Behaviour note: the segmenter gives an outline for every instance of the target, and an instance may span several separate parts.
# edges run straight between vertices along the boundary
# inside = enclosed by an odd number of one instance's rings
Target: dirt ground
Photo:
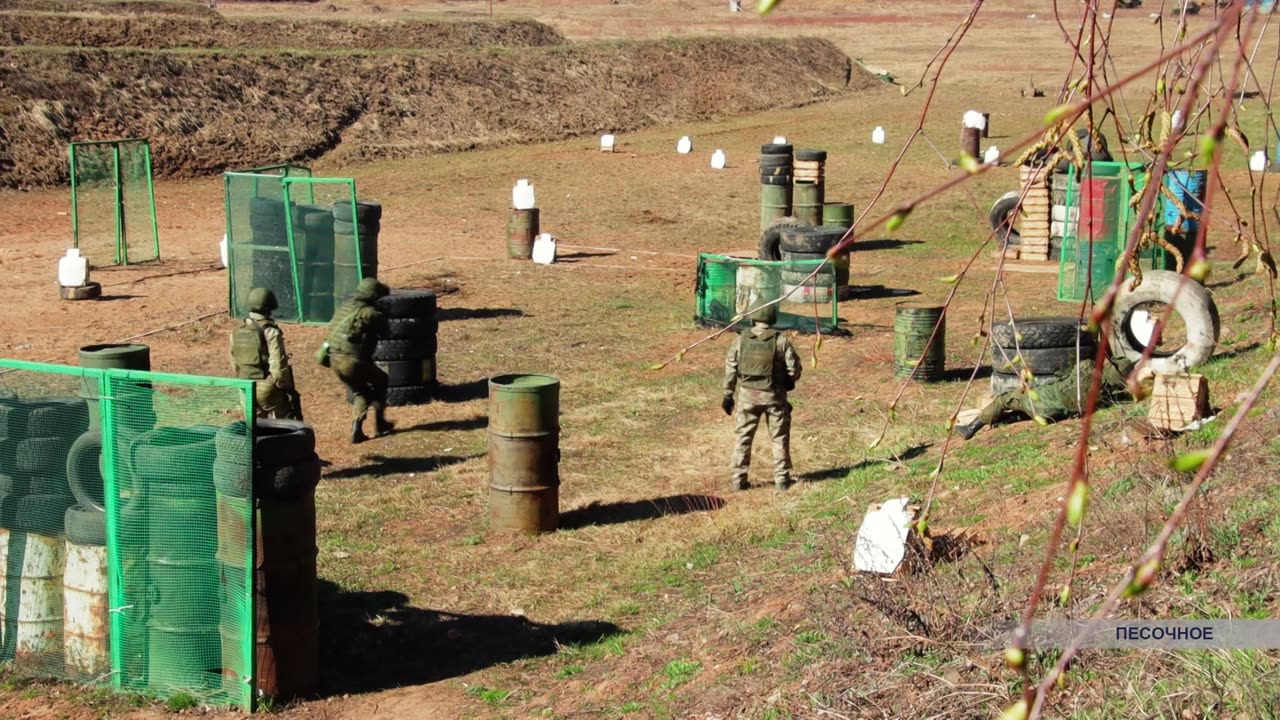
[[[893,305],[904,298],[941,301],[953,287],[940,279],[960,270],[986,235],[985,212],[993,199],[1016,186],[1016,169],[1003,168],[921,209],[893,237],[874,232],[852,256],[855,297],[839,306],[848,336],[798,339],[807,367],[794,398],[797,470],[807,481],[783,497],[765,488],[767,459],[757,448],[753,491],[727,494],[725,464],[733,429],[717,406],[725,338],[697,347],[662,372],[645,370],[707,334],[691,322],[696,253],[750,251],[758,235],[756,153],[774,134],[829,151],[827,198],[866,206],[918,114],[922,97],[886,87],[830,103],[622,134],[618,153],[600,154],[592,138],[366,164],[317,161],[316,172],[356,177],[361,195],[384,203],[380,277],[394,286],[439,290],[441,402],[390,411],[400,432],[355,448],[342,441],[348,414],[337,381],[308,360],[325,329],[287,325],[286,338],[326,468],[319,492],[323,696],[277,711],[286,718],[613,717],[840,717],[830,698],[845,697],[847,717],[893,717],[875,686],[906,692],[941,717],[990,717],[1009,696],[994,653],[943,667],[918,665],[928,648],[901,655],[848,598],[885,593],[845,574],[850,534],[867,505],[898,492],[927,493],[946,424],[980,355],[972,344],[996,262],[983,251],[948,315],[948,383],[907,389],[882,450],[866,450],[883,428],[899,384],[891,375]],[[157,183],[162,262],[94,271],[106,297],[98,303],[60,303],[53,286],[54,266],[71,237],[65,189],[0,194],[10,224],[0,252],[0,319],[7,357],[74,364],[79,345],[130,340],[148,343],[156,370],[227,375],[226,273],[216,261],[224,221],[220,177]],[[775,20],[728,16],[719,2],[639,2],[614,6],[551,1],[494,3],[498,17],[535,17],[573,39],[701,34],[819,34],[854,56],[913,80],[963,14],[962,3],[790,2]],[[1064,53],[1044,2],[1024,1],[983,10],[967,48],[956,54],[927,129],[883,201],[885,209],[947,179],[959,115],[974,107],[991,111],[996,146],[1034,129],[1055,101],[1019,97],[1029,78],[1052,88]],[[989,540],[986,575],[1019,589],[1032,560],[1019,535],[1040,535],[1061,501],[1059,481],[1079,430],[1070,422],[1033,435],[1025,427],[982,436],[949,463],[937,524],[978,526]],[[562,531],[540,538],[506,537],[486,530],[486,378],[502,372],[544,372],[562,378]],[[1213,233],[1226,352],[1245,352],[1265,339],[1262,281],[1230,270],[1230,233]],[[511,184],[522,176],[535,182],[545,230],[561,239],[561,261],[547,268],[505,259],[502,242]],[[159,717],[165,710],[95,706],[57,685],[0,693],[0,715],[17,718]],[[1170,448],[1162,440],[1126,445],[1130,417],[1109,414],[1099,435],[1099,481],[1109,485]],[[1082,597],[1096,598],[1148,529],[1119,512],[1103,516],[1102,530],[1115,564],[1083,571]],[[1005,273],[1000,297],[1023,314],[1061,314],[1073,306],[1053,300],[1053,271]],[[484,2],[422,3],[378,2],[384,16],[483,15]],[[1133,36],[1131,60],[1159,44],[1147,13],[1127,10],[1118,19]],[[926,619],[982,595],[976,566],[964,593],[914,605]],[[1096,710],[1111,676],[1082,681],[1073,699]],[[1225,406],[1251,378],[1232,373],[1213,389]],[[1167,498],[1174,483],[1157,474],[1133,493]],[[1142,681],[1179,681],[1179,667],[1152,663]],[[279,5],[219,4],[230,15],[282,11]],[[712,171],[706,158],[715,147],[728,153],[729,168]],[[331,5],[358,17],[373,6],[334,0]],[[1239,189],[1244,159],[1233,157],[1226,176]],[[1015,591],[989,602],[1005,611],[1025,597]],[[324,3],[286,9],[303,16],[328,14]],[[693,136],[695,155],[674,153],[680,135]],[[1271,557],[1254,579],[1263,585],[1276,578]],[[1240,543],[1241,555],[1266,554],[1265,543]],[[869,141],[877,124],[890,132],[886,146]]]

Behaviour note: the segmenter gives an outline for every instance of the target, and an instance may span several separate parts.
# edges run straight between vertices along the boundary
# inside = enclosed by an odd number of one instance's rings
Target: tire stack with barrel
[[[301,205],[294,210],[294,237],[302,316],[313,321],[326,321],[331,319],[335,306],[334,262],[335,258],[335,215],[331,208],[321,206]]]
[[[784,264],[781,270],[782,291],[793,302],[831,303],[838,291],[835,267],[824,267],[818,273],[814,273],[830,248],[844,236],[845,228],[830,226],[803,226],[783,228],[780,235],[781,258]]]
[[[991,378],[992,393],[997,394],[1021,388],[1025,379],[1027,387],[1035,387],[1052,381],[1055,374],[1074,366],[1078,360],[1092,359],[1096,352],[1096,342],[1092,335],[1082,329],[1077,318],[1070,317],[1047,317],[1043,318],[1028,318],[992,323]]]
[[[797,150],[794,154],[793,170],[794,186],[792,193],[792,214],[803,223],[813,226],[821,225],[825,194],[825,164],[827,153],[821,150]]]
[[[762,146],[759,167],[761,186],[761,231],[767,230],[776,220],[791,216],[792,212],[793,152],[792,146],[787,144],[767,144]]]
[[[378,306],[387,318],[388,330],[387,336],[379,339],[375,347],[374,360],[390,379],[387,400],[389,406],[425,404],[430,401],[435,393],[437,384],[437,368],[436,364],[437,338],[436,297],[434,293],[426,290],[393,290],[391,294],[378,300]]]
[[[356,287],[361,278],[378,276],[378,239],[382,214],[382,205],[373,202],[359,201],[355,203],[354,212],[350,201],[334,202],[332,211],[334,242],[333,265],[333,291],[335,307],[347,298]]]

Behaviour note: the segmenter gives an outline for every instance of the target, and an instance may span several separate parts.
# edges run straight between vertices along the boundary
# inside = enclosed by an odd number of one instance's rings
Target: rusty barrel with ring
[[[545,375],[507,374],[489,379],[490,402],[488,437],[490,528],[497,531],[549,532],[557,529],[559,517],[558,497],[559,485],[559,379]]]

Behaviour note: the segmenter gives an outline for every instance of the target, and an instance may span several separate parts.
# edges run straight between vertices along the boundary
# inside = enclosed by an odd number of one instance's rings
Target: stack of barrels
[[[1050,192],[1047,180],[1048,169],[1024,166],[1020,168],[1020,178],[1023,189],[1023,200],[1021,206],[1024,217],[1020,234],[1020,259],[1032,261],[1048,261],[1050,253]]]
[[[391,294],[378,300],[378,306],[387,319],[387,335],[376,342],[373,361],[389,376],[387,404],[391,406],[415,405],[428,403],[435,393],[437,382],[436,358],[438,322],[436,316],[437,306],[435,293],[425,290],[394,290]]]
[[[838,282],[835,269],[828,266],[814,274],[820,262],[825,259],[830,248],[844,236],[846,229],[838,226],[800,226],[783,228],[779,243],[783,264],[781,271],[782,290],[794,302],[832,303],[837,291]]]
[[[378,239],[382,214],[381,204],[359,200],[353,207],[350,200],[334,202],[332,211],[334,240],[333,265],[333,292],[337,305],[346,299],[355,288],[361,277],[376,277],[378,265]]]
[[[761,231],[766,230],[775,220],[790,216],[792,212],[793,150],[790,144],[764,144],[761,149],[759,165],[761,188]]]
[[[820,150],[797,150],[794,155],[794,186],[792,194],[792,203],[793,215],[803,223],[814,226],[821,225],[825,193],[825,172],[824,167],[827,156],[827,152]]]

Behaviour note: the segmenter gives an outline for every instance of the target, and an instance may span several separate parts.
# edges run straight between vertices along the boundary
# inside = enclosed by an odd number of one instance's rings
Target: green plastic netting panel
[[[712,327],[728,325],[741,315],[769,302],[784,298],[778,306],[775,328],[805,332],[830,332],[838,326],[838,294],[835,268],[832,264],[817,260],[791,261],[767,261],[705,253],[698,255],[695,320]]]
[[[155,208],[150,148],[147,139],[128,139],[72,143],[68,146],[72,207],[73,244],[95,265],[128,264],[158,259],[160,253]]]
[[[1136,210],[1131,203],[1132,199],[1143,191],[1146,182],[1145,167],[1140,163],[1092,162],[1087,176],[1078,179],[1074,165],[1070,169],[1066,205],[1067,217],[1060,260],[1057,297],[1061,301],[1079,302],[1087,298],[1091,301],[1102,295],[1113,280],[1117,263],[1136,221]],[[1139,250],[1140,265],[1150,269],[1163,269],[1167,261],[1163,248],[1156,247]],[[1154,210],[1159,215],[1160,205]]]
[[[188,695],[203,703],[251,708],[253,680],[253,559],[252,436],[245,418],[253,418],[253,384],[247,381],[109,370],[104,377],[102,401],[105,491],[112,613],[112,667],[117,688],[165,697]]]
[[[0,524],[0,559],[5,568],[0,591],[0,659],[41,675],[160,697],[188,695],[202,704],[250,707],[253,695],[252,440],[244,419],[253,415],[252,382],[121,370],[97,370],[0,359]]]
[[[292,252],[294,273],[294,296],[300,299],[299,322],[326,323],[331,320],[336,307],[351,294],[364,276],[365,261],[371,259],[363,257],[358,223],[338,218],[356,218],[356,186],[354,180],[345,178],[286,177],[282,181],[285,204],[293,209],[287,219],[289,244]]]
[[[247,299],[252,288],[263,287],[274,291],[279,305],[273,316],[279,321],[298,322],[299,313],[288,234],[288,212],[284,203],[283,174],[224,173],[228,252],[229,304],[232,315],[239,318],[248,316]]]

